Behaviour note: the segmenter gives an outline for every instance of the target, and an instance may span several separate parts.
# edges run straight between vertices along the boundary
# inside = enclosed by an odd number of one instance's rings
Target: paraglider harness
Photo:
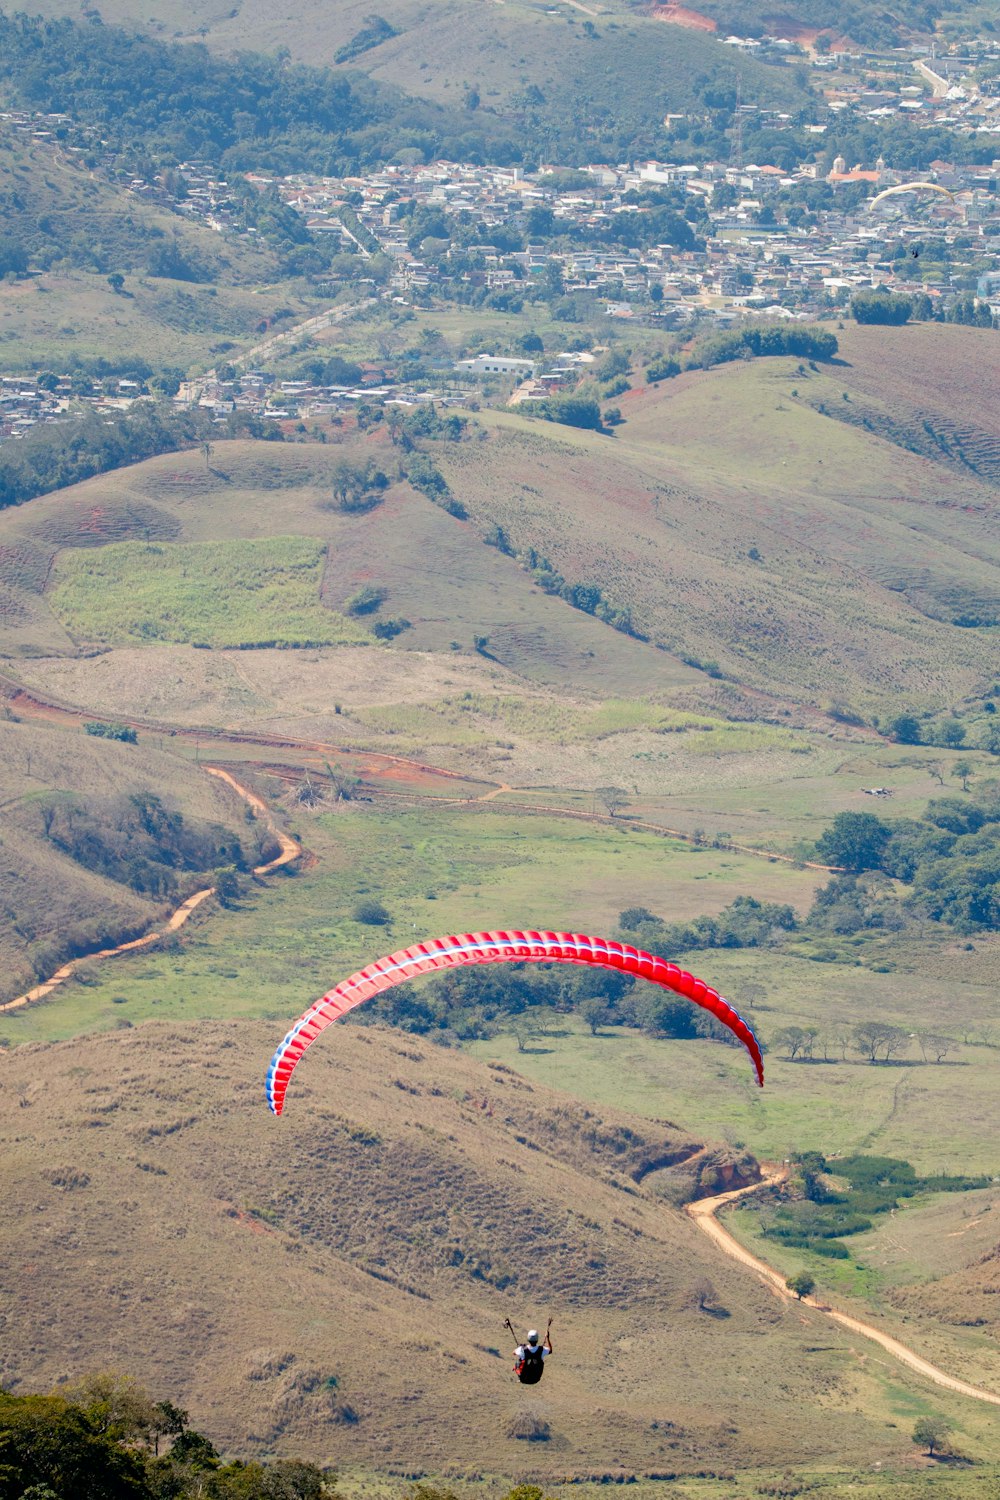
[[[523,1357],[515,1363],[513,1370],[522,1384],[535,1384],[541,1380],[544,1369],[543,1345],[537,1345],[533,1348],[518,1341],[519,1346],[524,1350]],[[509,1319],[505,1319],[505,1326],[514,1338],[517,1338]],[[546,1344],[548,1340],[548,1333],[551,1322],[550,1318],[546,1333]]]

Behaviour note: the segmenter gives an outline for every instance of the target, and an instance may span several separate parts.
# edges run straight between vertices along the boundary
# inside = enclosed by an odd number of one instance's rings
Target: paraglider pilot
[[[535,1384],[542,1378],[545,1360],[552,1352],[551,1336],[550,1332],[552,1319],[550,1318],[547,1325],[544,1343],[540,1344],[537,1330],[530,1330],[525,1341],[514,1350],[514,1372],[522,1384]],[[506,1326],[513,1331],[508,1319]]]

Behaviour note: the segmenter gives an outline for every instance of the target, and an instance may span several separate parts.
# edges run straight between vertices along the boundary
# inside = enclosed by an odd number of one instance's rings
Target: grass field
[[[294,1015],[339,978],[381,953],[439,933],[532,925],[573,930],[609,931],[625,906],[650,903],[680,918],[719,909],[750,887],[765,899],[809,903],[816,875],[641,834],[497,812],[432,811],[424,808],[371,809],[298,817],[299,836],[320,856],[317,866],[297,877],[274,877],[265,892],[253,893],[242,910],[215,913],[208,922],[195,921],[172,952],[95,966],[84,985],[69,985],[57,1000],[17,1014],[0,1031],[12,1040],[53,1039],[144,1017],[266,1016],[279,1022]],[[364,897],[378,897],[393,917],[387,928],[365,928],[350,915]]]
[[[322,607],[318,599],[326,554],[321,543],[293,536],[266,539],[184,544],[123,542],[96,550],[63,550],[57,559],[49,596],[54,612],[74,639],[102,644],[128,643],[140,640],[202,643],[212,647],[349,645],[369,642],[371,633],[361,625]]]

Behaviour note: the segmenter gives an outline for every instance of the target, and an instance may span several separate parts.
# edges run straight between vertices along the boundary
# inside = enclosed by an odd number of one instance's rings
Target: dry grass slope
[[[315,1048],[297,1075],[281,1122],[266,1113],[260,1079],[278,1027],[241,1022],[180,1027],[160,1024],[0,1056],[0,1125],[6,1178],[0,1259],[5,1318],[0,1377],[16,1391],[40,1387],[95,1367],[122,1367],[189,1409],[195,1422],[226,1447],[303,1455],[347,1466],[439,1472],[537,1472],[546,1479],[583,1474],[719,1473],[762,1465],[885,1461],[909,1441],[884,1427],[885,1400],[904,1399],[909,1377],[869,1366],[819,1314],[778,1303],[711,1249],[685,1217],[655,1196],[656,1166],[698,1149],[675,1125],[639,1123],[610,1109],[595,1115],[511,1072],[395,1034],[344,1026]],[[554,1314],[558,1353],[544,1385],[525,1400],[507,1370],[503,1316],[533,1319]],[[526,1405],[539,1410],[552,1436],[530,1446],[506,1433]],[[698,1311],[694,1285],[710,1276],[713,1312]],[[821,1411],[822,1421],[801,1422],[803,1407]]]

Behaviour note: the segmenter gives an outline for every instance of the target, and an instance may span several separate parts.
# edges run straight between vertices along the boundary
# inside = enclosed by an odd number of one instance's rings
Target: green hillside
[[[294,285],[277,286],[279,262],[276,252],[248,240],[226,239],[163,208],[141,200],[93,169],[54,136],[41,141],[0,121],[0,206],[4,210],[0,249],[4,269],[32,272],[0,278],[0,368],[26,372],[49,368],[60,371],[80,365],[94,370],[207,366],[213,349],[248,342],[260,322],[283,305],[298,313],[305,306]],[[124,287],[116,292],[106,277],[124,274]]]
[[[192,153],[231,168],[349,170],[411,150],[426,159],[613,161],[667,149],[664,114],[694,111],[703,130],[694,145],[722,141],[733,107],[737,62],[719,40],[630,12],[550,11],[528,3],[495,8],[460,0],[428,8],[406,0],[392,0],[374,27],[366,6],[356,3],[330,8],[303,0],[292,17],[256,4],[218,15],[178,11],[168,0],[159,12],[122,7],[106,18],[155,33],[145,37],[108,25],[99,33],[75,20],[45,27],[36,21],[0,22],[9,64],[0,73],[12,100],[23,106],[71,111],[80,122],[99,126],[121,149],[174,160]],[[808,82],[789,67],[739,59],[743,93],[763,106],[796,111],[811,97]],[[195,86],[201,106],[194,117],[178,103]],[[206,40],[211,48],[177,45],[174,38]],[[140,95],[129,86],[137,70],[145,81]],[[375,45],[359,45],[372,34],[386,38]]]
[[[103,598],[104,565],[63,551],[54,570],[38,573],[25,559],[97,542],[158,541],[163,588],[183,563],[183,544],[301,537],[325,551],[315,602],[331,611],[330,628],[363,586],[382,594],[376,613],[357,616],[356,640],[384,620],[405,622],[390,650],[445,652],[471,648],[523,679],[594,689],[604,697],[696,690],[740,718],[761,716],[740,693],[764,691],[802,715],[837,704],[866,718],[903,711],[962,715],[993,680],[1000,599],[996,526],[1000,431],[988,394],[1000,376],[1000,347],[988,331],[921,325],[911,328],[846,330],[840,363],[811,368],[791,358],[736,362],[626,393],[615,437],[540,422],[513,410],[483,413],[465,441],[436,441],[419,460],[440,472],[468,519],[454,517],[404,480],[417,459],[395,448],[381,427],[335,447],[220,442],[211,468],[191,454],[168,455],[61,492],[0,518],[8,653],[65,654],[70,641],[126,644],[143,622],[100,623],[85,601]],[[385,471],[390,481],[375,508],[345,515],[332,496],[334,474],[345,460]],[[171,627],[139,629],[147,639],[199,639],[195,617]],[[270,594],[279,609],[293,602],[276,581]],[[603,623],[600,615],[631,623],[632,636]],[[263,614],[256,639],[269,639]]]

